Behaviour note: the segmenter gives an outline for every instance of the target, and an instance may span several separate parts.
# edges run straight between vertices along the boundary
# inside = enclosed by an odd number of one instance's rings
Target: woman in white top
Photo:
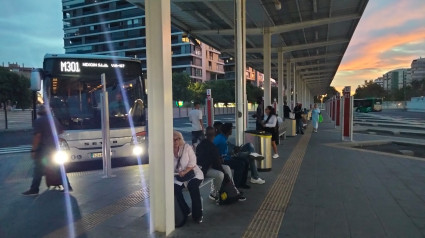
[[[192,217],[195,222],[201,223],[203,218],[202,213],[202,206],[200,194],[199,187],[204,178],[203,172],[201,170],[197,165],[196,156],[191,145],[186,144],[181,133],[177,131],[173,131],[173,142],[174,164],[174,171],[175,175],[174,180],[174,191],[177,202],[179,203],[184,213],[187,217],[191,213],[190,209],[185,201],[182,192],[182,188],[187,187],[191,196],[192,204]],[[189,173],[191,173],[192,169],[194,173],[194,177],[190,178],[186,181],[183,182],[178,180],[178,177],[182,178]]]
[[[277,150],[277,147],[276,142],[279,138],[277,137],[279,136],[277,131],[275,130],[276,124],[277,123],[278,123],[277,117],[275,111],[275,109],[271,106],[267,106],[265,109],[265,113],[264,117],[263,126],[265,131],[271,133],[272,135],[272,143],[273,153],[274,151],[273,157],[274,159],[279,157]]]

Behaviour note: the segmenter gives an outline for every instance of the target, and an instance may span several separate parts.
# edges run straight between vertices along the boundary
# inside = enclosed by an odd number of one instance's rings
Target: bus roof
[[[56,58],[61,59],[91,59],[108,60],[112,60],[112,59],[116,60],[127,61],[140,62],[140,60],[136,58],[127,57],[113,56],[105,55],[85,54],[45,54],[44,59],[52,59]]]

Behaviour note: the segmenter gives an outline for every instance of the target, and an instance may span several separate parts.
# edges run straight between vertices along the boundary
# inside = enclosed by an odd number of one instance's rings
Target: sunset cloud
[[[390,0],[370,0],[366,9],[349,45],[336,75],[332,83],[335,88],[340,89],[348,85],[352,85],[352,92],[359,85],[363,85],[365,80],[373,80],[392,70],[402,68],[410,68],[411,63],[414,59],[425,56],[425,1],[421,0],[410,0],[406,1]]]

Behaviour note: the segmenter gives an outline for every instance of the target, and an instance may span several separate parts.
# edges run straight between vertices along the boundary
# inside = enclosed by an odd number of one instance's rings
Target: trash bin
[[[264,131],[248,130],[249,131],[245,131],[245,142],[248,143],[248,142],[252,143],[254,147],[256,152],[262,154],[265,158],[261,161],[257,161],[257,170],[260,171],[271,171],[272,167],[272,158],[271,151],[272,149],[271,144],[271,140],[272,136],[271,134]]]
[[[284,123],[284,124],[286,128],[286,135],[289,136],[296,136],[296,120],[294,119],[285,118]]]

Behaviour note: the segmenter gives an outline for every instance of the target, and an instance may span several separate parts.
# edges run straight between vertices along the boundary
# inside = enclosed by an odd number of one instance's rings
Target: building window
[[[190,41],[188,37],[182,37],[182,42],[187,43],[191,42]]]

